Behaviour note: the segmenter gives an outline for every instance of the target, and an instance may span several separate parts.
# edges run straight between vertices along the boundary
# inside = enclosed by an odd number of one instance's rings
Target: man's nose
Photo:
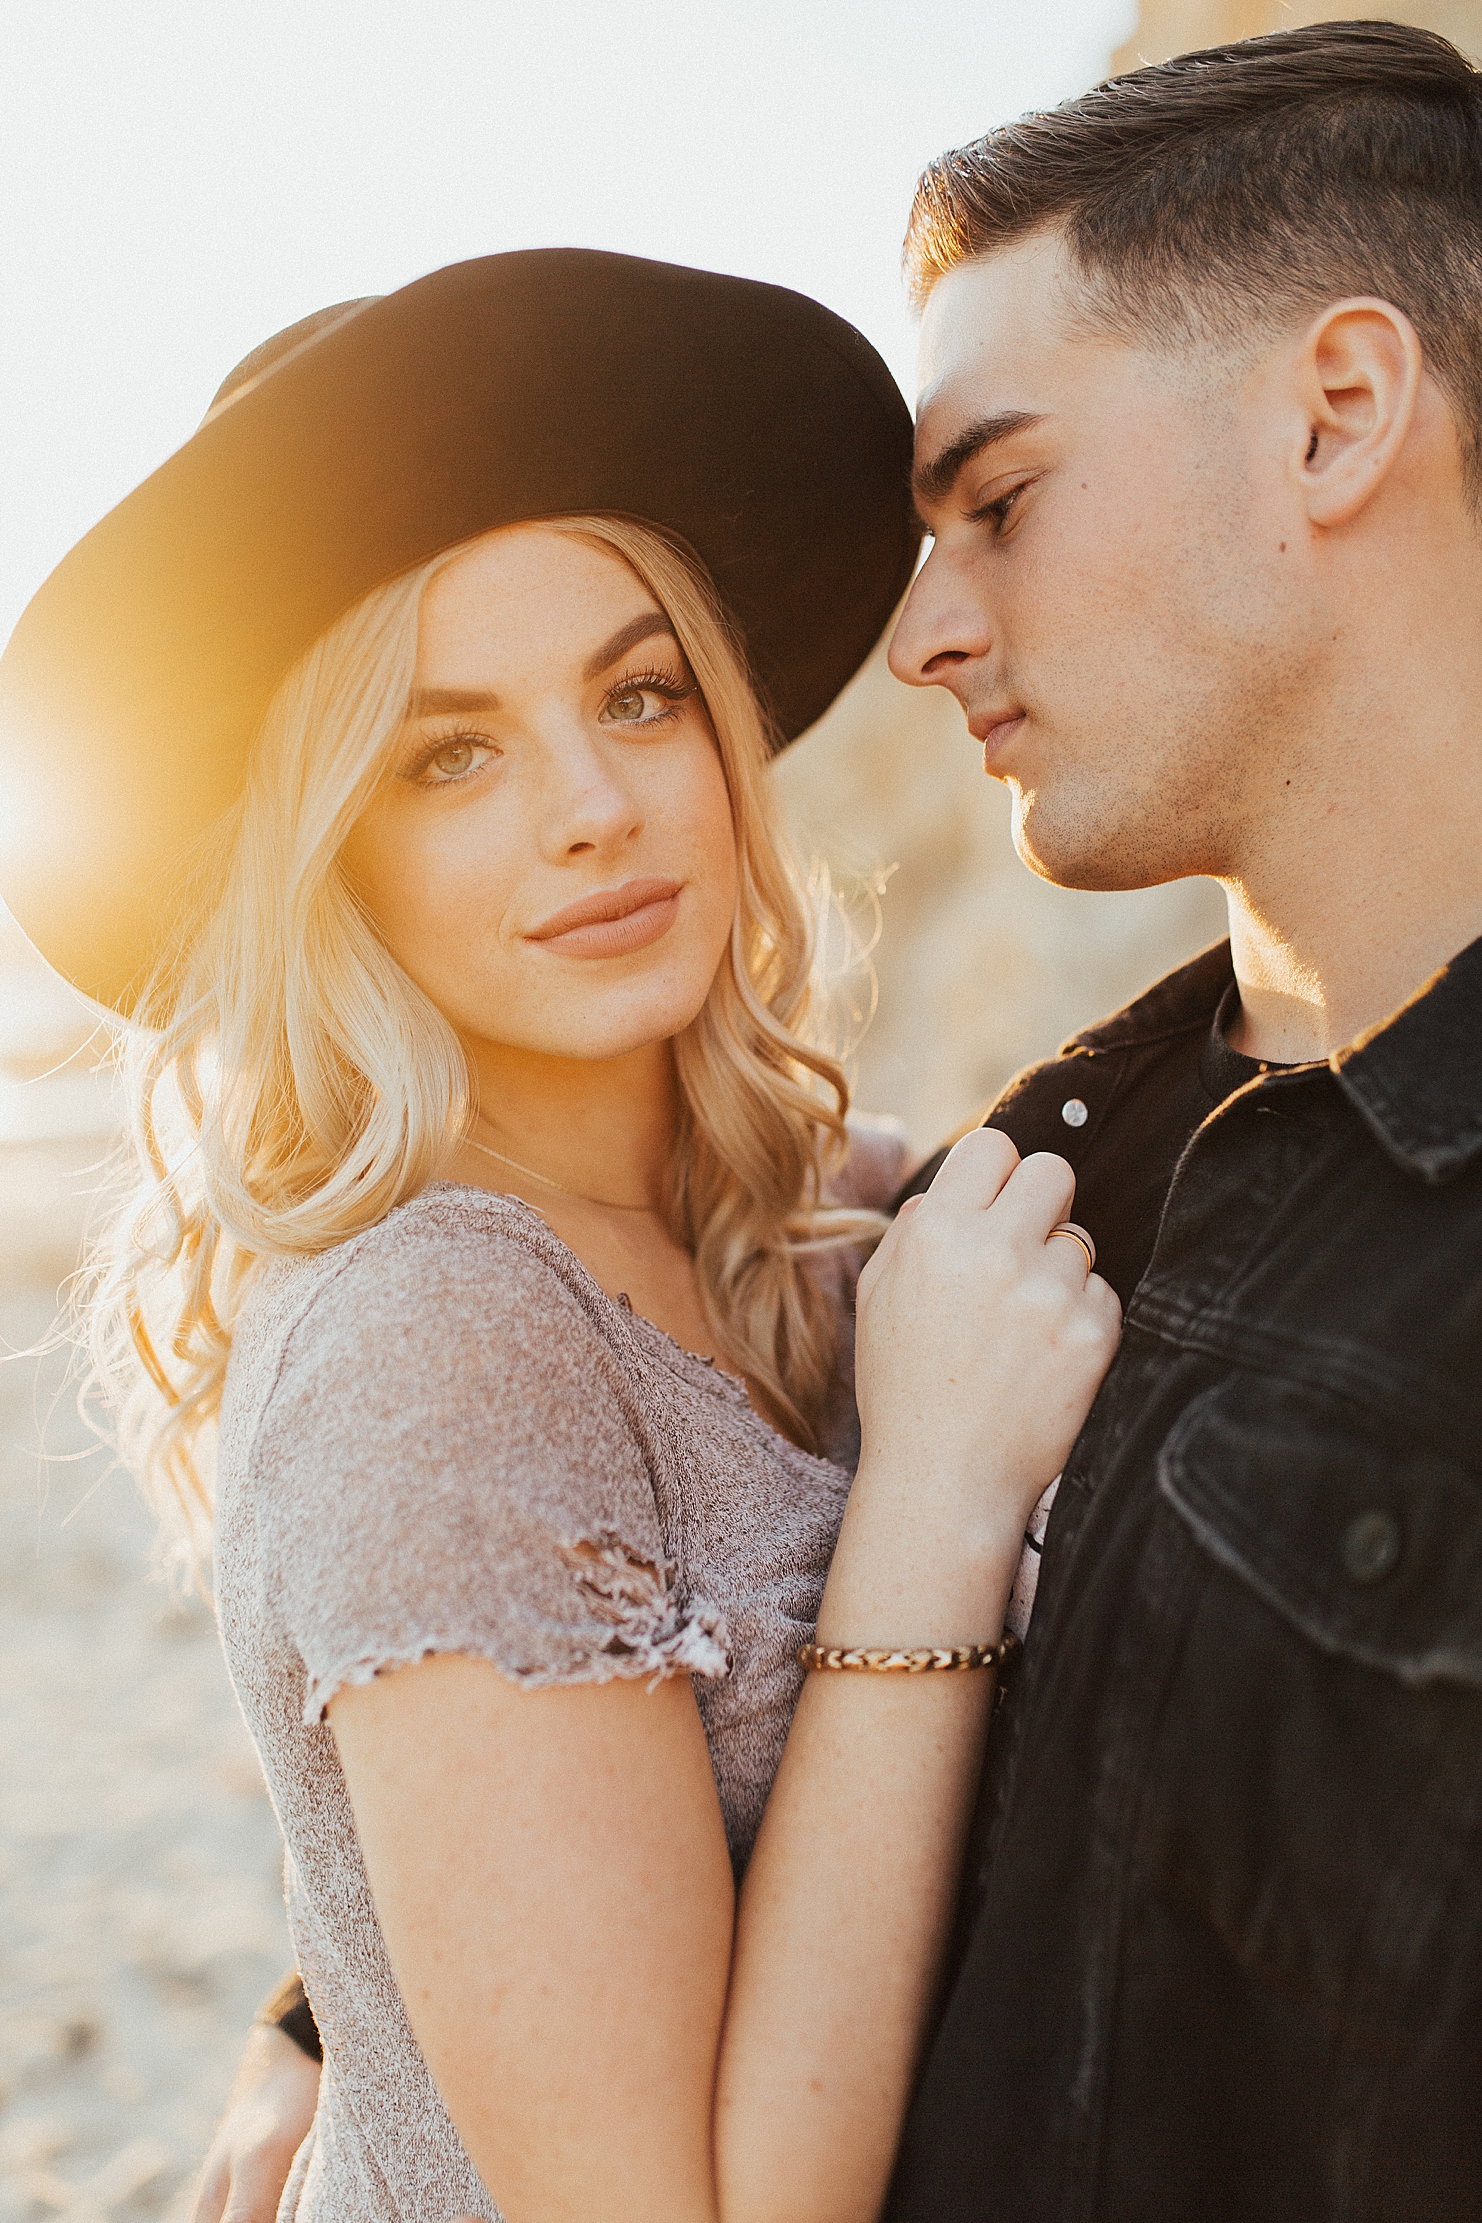
[[[958,669],[986,655],[993,645],[993,630],[988,613],[959,569],[948,565],[939,548],[934,548],[915,578],[887,651],[890,670],[899,680],[915,686],[952,685]]]

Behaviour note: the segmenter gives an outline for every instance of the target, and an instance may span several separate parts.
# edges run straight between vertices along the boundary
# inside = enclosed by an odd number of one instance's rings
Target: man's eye
[[[991,526],[995,532],[1002,532],[1010,518],[1019,498],[1025,490],[1025,482],[1015,486],[992,500],[983,503],[972,511],[970,521],[976,524],[985,524]]]

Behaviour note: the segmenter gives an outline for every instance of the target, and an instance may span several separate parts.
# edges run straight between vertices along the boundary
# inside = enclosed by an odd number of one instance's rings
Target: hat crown
[[[208,420],[242,389],[255,381],[303,343],[357,311],[383,298],[379,296],[365,296],[337,303],[305,316],[266,339],[234,366],[213,395],[203,422]]]

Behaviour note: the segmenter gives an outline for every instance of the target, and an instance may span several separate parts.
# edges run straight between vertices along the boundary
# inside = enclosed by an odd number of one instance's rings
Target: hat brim
[[[47,959],[91,997],[127,1009],[167,935],[182,857],[238,793],[252,736],[274,688],[302,649],[370,588],[483,531],[544,516],[606,510],[646,519],[682,537],[700,555],[741,638],[782,742],[814,724],[870,652],[909,579],[920,539],[909,502],[910,414],[884,363],[855,329],[807,297],[753,281],[587,250],[538,250],[459,263],[349,312],[248,383],[71,551],[29,604],[0,662],[0,786],[12,824],[0,893]]]

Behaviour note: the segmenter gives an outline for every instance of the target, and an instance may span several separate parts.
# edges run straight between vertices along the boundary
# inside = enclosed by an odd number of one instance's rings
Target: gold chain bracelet
[[[918,1674],[941,1671],[963,1671],[1004,1667],[1018,1646],[1018,1639],[1009,1631],[996,1644],[908,1649],[829,1647],[812,1644],[800,1647],[795,1656],[804,1670]]]

